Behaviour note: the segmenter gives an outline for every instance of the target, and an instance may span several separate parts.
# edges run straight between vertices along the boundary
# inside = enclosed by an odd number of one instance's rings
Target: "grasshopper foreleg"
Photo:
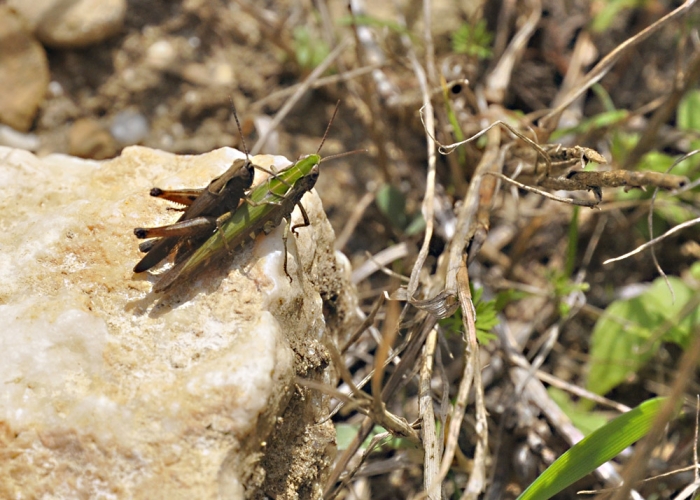
[[[233,212],[227,212],[216,219],[216,230],[219,231],[226,220],[227,220],[231,217],[232,213]],[[224,247],[229,254],[233,253],[232,252],[229,246],[227,238],[223,238]]]
[[[303,223],[301,224],[295,224],[295,225],[291,227],[291,231],[296,235],[297,235],[296,229],[302,227],[306,227],[310,225],[310,221],[306,211],[301,203],[296,203],[299,208],[303,218]]]
[[[266,200],[257,202],[249,198],[244,198],[244,202],[249,204],[250,206],[255,207],[263,205],[273,205],[277,206],[281,205],[285,198],[285,196],[274,192],[270,192],[269,195],[277,197],[281,199],[278,201]]]

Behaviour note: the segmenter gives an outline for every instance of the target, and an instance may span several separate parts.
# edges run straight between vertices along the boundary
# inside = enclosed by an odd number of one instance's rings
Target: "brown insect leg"
[[[300,209],[303,219],[303,224],[297,224],[291,227],[291,231],[296,235],[297,234],[296,229],[300,227],[305,227],[310,225],[310,221],[306,212],[302,204],[301,203],[297,203],[297,205]]]
[[[291,218],[285,225],[285,228],[282,236],[284,249],[284,258],[283,267],[285,274],[289,279],[290,283],[293,281],[292,278],[288,272],[288,267],[287,269],[288,261],[288,253],[287,244],[289,231],[291,224]]]

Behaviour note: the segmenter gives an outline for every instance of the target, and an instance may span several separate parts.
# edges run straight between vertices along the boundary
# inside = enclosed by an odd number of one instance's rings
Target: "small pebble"
[[[72,0],[68,2],[61,0],[35,0],[30,2],[23,0],[8,0],[8,4],[24,18],[29,26],[33,29],[36,36],[46,46],[58,48],[74,48],[88,46],[102,41],[119,32],[123,28],[127,4],[126,0]]]
[[[0,122],[4,123],[19,131],[28,131],[31,127],[38,109],[44,99],[49,81],[49,69],[46,54],[43,48],[33,35],[25,30],[23,21],[7,5],[0,5]]]
[[[64,90],[62,86],[59,82],[55,81],[51,81],[48,86],[48,90],[49,94],[53,97],[58,97],[63,96],[64,92]]]
[[[41,145],[41,141],[35,134],[29,133],[22,133],[8,126],[0,124],[0,145],[31,151],[37,151]]]
[[[117,148],[113,138],[102,126],[98,121],[90,118],[84,118],[76,121],[72,126],[69,132],[69,153],[73,156],[99,160],[114,157],[117,151]]]
[[[140,143],[149,133],[149,126],[147,120],[142,114],[132,110],[126,110],[117,114],[112,121],[110,132],[113,138],[123,145],[131,145]]]
[[[146,64],[153,68],[161,70],[168,68],[172,65],[177,55],[174,47],[168,40],[159,40],[148,47],[146,54]]]

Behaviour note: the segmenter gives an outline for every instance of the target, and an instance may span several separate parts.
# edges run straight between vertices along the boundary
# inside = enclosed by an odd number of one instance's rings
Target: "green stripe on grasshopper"
[[[268,232],[281,223],[283,218],[288,218],[305,193],[314,187],[319,171],[320,155],[313,154],[299,160],[255,188],[248,195],[249,202],[244,202],[233,214],[221,216],[218,230],[188,258],[164,273],[154,287],[154,291],[163,292],[174,286],[188,282],[195,273],[215,261],[222,260],[237,247],[263,231]]]

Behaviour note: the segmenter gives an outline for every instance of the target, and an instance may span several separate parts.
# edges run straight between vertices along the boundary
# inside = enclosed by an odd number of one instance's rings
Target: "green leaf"
[[[490,46],[493,40],[493,35],[488,31],[485,19],[481,19],[474,25],[466,23],[461,25],[452,35],[452,48],[455,53],[465,54],[480,59],[486,59],[492,56]]]
[[[293,32],[295,55],[297,63],[301,68],[307,69],[311,69],[316,67],[326,58],[330,51],[328,45],[322,40],[312,38],[310,31],[306,26],[297,26]]]
[[[652,171],[665,173],[668,170],[675,160],[671,156],[655,151],[651,151],[643,156],[637,166],[637,170],[642,171]]]
[[[671,173],[678,175],[685,175],[690,177],[694,180],[698,178],[697,170],[697,166],[700,165],[700,155],[696,154],[682,161],[677,165],[674,168]],[[700,140],[696,139],[691,139],[688,149],[691,151],[700,149]],[[698,134],[693,133],[688,135],[692,137]],[[693,191],[697,193],[697,190]]]
[[[335,426],[336,430],[336,441],[338,450],[344,450],[348,448],[359,432],[360,424],[337,423]],[[391,435],[381,441],[379,446],[396,450],[401,449],[414,449],[416,446],[407,439],[403,438],[393,437]],[[369,446],[372,440],[377,435],[388,431],[383,427],[376,424],[359,449],[365,451]]]
[[[622,163],[639,141],[640,135],[639,133],[630,133],[622,131],[616,131],[612,136],[610,144],[610,149],[613,161],[617,163]]]
[[[519,290],[511,289],[507,289],[502,291],[497,294],[495,303],[495,307],[498,312],[502,311],[509,303],[527,297],[529,294],[526,292]]]
[[[359,424],[355,424],[337,423],[335,427],[336,429],[336,434],[337,450],[343,450],[347,449],[355,438],[360,428]],[[387,431],[382,426],[375,426],[360,447],[361,450],[365,450],[369,445],[374,436]]]
[[[482,300],[483,288],[474,290],[472,287],[472,300],[475,307],[476,315],[476,319],[475,323],[477,340],[483,345],[487,345],[492,340],[497,339],[496,335],[492,333],[493,328],[499,323],[497,315],[497,311],[495,306],[496,302],[495,300],[486,301]]]
[[[547,391],[552,399],[571,420],[574,426],[581,431],[584,435],[588,435],[604,425],[607,421],[606,417],[599,413],[582,409],[572,402],[567,392],[550,386]]]
[[[636,170],[645,171],[649,170],[664,173],[668,172],[670,167],[677,161],[678,157],[673,157],[663,153],[655,151],[651,151],[642,157],[636,167]],[[700,156],[695,155],[677,164],[670,172],[675,175],[680,175],[689,176],[693,174],[696,167],[700,162]],[[700,148],[700,141],[690,141],[690,149],[696,149]]]
[[[572,447],[552,464],[519,496],[517,500],[546,500],[591,472],[615,456],[648,433],[655,418],[664,403],[664,398],[656,398],[647,401],[630,411],[614,419],[604,426],[598,429]]]
[[[700,281],[700,261],[695,261],[691,266],[689,270],[689,272],[693,279],[697,281]]]
[[[422,214],[418,213],[408,225],[403,232],[408,236],[412,236],[420,233],[424,231],[426,227],[426,224]]]
[[[408,219],[406,212],[406,200],[404,195],[400,190],[389,184],[384,184],[378,191],[376,197],[376,203],[382,214],[386,216],[395,228],[402,230],[406,227]]]
[[[472,289],[472,301],[475,307],[476,313],[476,321],[475,323],[477,339],[481,345],[488,345],[489,342],[498,337],[491,332],[499,322],[497,315],[499,310],[496,307],[496,299],[488,301],[482,301],[483,287],[477,290]],[[450,332],[462,332],[462,313],[460,308],[450,317],[439,321],[440,325]]]
[[[672,203],[658,203],[661,196],[657,196],[657,205],[654,211],[655,215],[658,215],[671,225],[676,225],[687,221],[695,217],[696,212],[692,211],[695,207]],[[654,235],[657,236],[670,228],[666,225],[659,231],[655,224],[654,231]]]
[[[674,304],[671,294],[662,278],[658,278],[644,293],[632,299],[613,301],[596,323],[591,339],[588,377],[586,388],[597,394],[605,394],[633,375],[654,356],[663,341],[672,342],[686,348],[694,325],[700,324],[700,311],[696,308],[684,318],[677,317],[683,308],[693,296],[695,292],[679,279],[674,277],[669,277],[669,281],[675,293],[676,299]],[[670,326],[661,338],[654,338],[655,332],[666,325]]]
[[[554,132],[551,136],[551,140],[554,141],[565,135],[574,134],[586,134],[592,131],[613,126],[621,123],[628,119],[630,113],[626,110],[613,110],[604,112],[587,119],[582,120],[579,124],[574,127],[559,129]]]
[[[695,89],[688,92],[684,95],[677,109],[677,125],[680,130],[695,132],[700,131],[700,90]],[[689,175],[700,163],[700,156],[696,155],[679,164],[672,172],[678,175]],[[690,150],[694,150],[700,148],[700,141],[691,139]]]
[[[598,83],[591,86],[591,90],[601,102],[605,111],[610,112],[615,111],[616,109],[614,101],[610,95],[605,88],[600,84]]]
[[[700,90],[696,90],[688,91],[682,99],[677,109],[677,124],[679,129],[683,130],[700,131]]]
[[[591,26],[591,30],[596,33],[601,33],[607,30],[618,16],[619,12],[625,9],[638,6],[643,4],[644,0],[609,0],[609,1],[602,3],[602,7],[592,20]]]

